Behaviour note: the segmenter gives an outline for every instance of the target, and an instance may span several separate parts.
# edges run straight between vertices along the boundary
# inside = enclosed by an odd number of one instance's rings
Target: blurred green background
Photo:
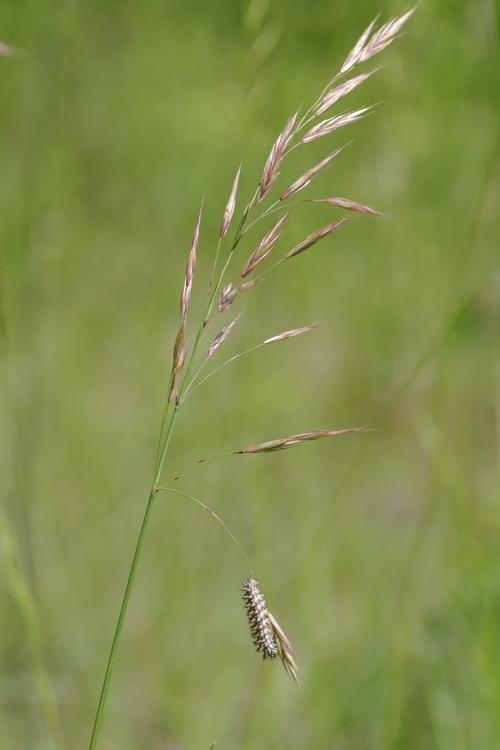
[[[284,329],[321,320],[321,330],[242,358],[196,392],[182,413],[165,477],[204,457],[302,430],[372,424],[376,431],[306,446],[276,455],[228,458],[187,475],[179,486],[215,508],[247,549],[270,606],[293,641],[303,680],[298,691],[277,663],[262,663],[252,650],[239,590],[248,570],[237,548],[208,515],[179,496],[158,496],[116,667],[99,747],[103,750],[207,750],[215,739],[218,749],[489,750],[500,747],[500,521],[499,6],[492,0],[426,0],[411,20],[403,36],[377,59],[384,68],[337,108],[384,102],[369,119],[293,152],[279,183],[287,183],[351,136],[356,141],[309,190],[308,196],[344,196],[374,205],[391,219],[361,218],[282,268],[241,300],[246,312],[216,362]],[[384,19],[407,8],[395,1],[213,0],[206,2],[107,0],[3,0],[0,9],[0,38],[18,51],[0,61],[1,341],[0,514],[0,748],[38,750],[51,747],[46,730],[53,690],[62,727],[61,748],[85,748],[127,571],[148,491],[187,252],[201,196],[206,196],[191,321],[201,314],[222,211],[236,167],[243,160],[239,208],[252,194],[271,144],[291,112],[314,99],[366,25],[380,9]],[[340,214],[335,208],[309,205],[296,212],[276,255]],[[255,231],[237,257],[236,273],[260,235]]]

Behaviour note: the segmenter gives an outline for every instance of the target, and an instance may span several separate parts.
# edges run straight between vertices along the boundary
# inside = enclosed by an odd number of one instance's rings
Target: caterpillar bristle
[[[252,638],[257,652],[261,654],[264,659],[274,659],[278,654],[278,646],[271,623],[269,612],[266,605],[265,600],[258,583],[252,576],[243,583],[243,599]]]

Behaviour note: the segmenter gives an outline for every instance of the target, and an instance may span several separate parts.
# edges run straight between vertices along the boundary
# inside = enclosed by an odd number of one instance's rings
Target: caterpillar
[[[243,583],[243,600],[246,611],[252,638],[256,648],[257,652],[261,653],[264,659],[274,659],[278,654],[278,646],[271,623],[270,615],[266,605],[265,600],[258,583],[252,576]]]

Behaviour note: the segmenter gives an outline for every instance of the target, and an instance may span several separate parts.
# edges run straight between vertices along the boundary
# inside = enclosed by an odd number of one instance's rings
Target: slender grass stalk
[[[314,328],[318,324],[285,331],[231,358],[196,383],[207,360],[192,374],[202,340],[217,312],[214,308],[214,302],[240,242],[248,229],[280,207],[281,202],[294,193],[306,187],[319,172],[339,151],[334,152],[299,178],[273,203],[244,229],[255,205],[265,199],[278,177],[281,163],[290,151],[311,140],[316,140],[361,118],[369,108],[360,109],[319,122],[293,143],[302,129],[330,107],[330,103],[352,90],[352,81],[328,93],[329,86],[347,71],[377,54],[391,43],[413,11],[409,11],[398,18],[392,19],[372,34],[374,21],[359,39],[347,57],[340,71],[327,85],[320,96],[297,123],[298,112],[290,117],[273,145],[266,161],[260,182],[241,216],[231,245],[216,282],[215,278],[221,247],[221,240],[225,237],[233,216],[240,173],[238,168],[224,213],[210,281],[207,305],[186,360],[186,327],[196,262],[203,203],[199,213],[187,262],[181,299],[180,323],[174,347],[173,362],[167,396],[163,407],[153,479],[135,546],[108,657],[88,749],[95,750],[102,723],[102,719],[116,658],[148,526],[157,494],[162,490],[186,497],[213,515],[240,548],[251,568],[246,552],[221,518],[203,503],[184,491],[161,485],[161,478],[181,406],[187,397],[210,376],[234,360],[269,343],[293,337]],[[239,454],[271,453],[322,438],[360,431],[356,429],[321,429],[263,442],[233,453]],[[261,240],[241,270],[240,277],[245,279],[269,255],[281,237],[291,206]],[[345,223],[346,217],[342,218],[315,231],[258,276],[242,285],[240,291],[254,286],[256,281],[288,259],[300,254]],[[297,670],[290,642],[275,618],[272,625],[273,637],[277,639],[282,660],[289,674],[296,680]],[[367,207],[354,201],[348,201],[348,208],[367,211]],[[222,341],[220,333],[209,350],[209,357]],[[232,329],[234,322],[221,333]]]
[[[117,650],[124,624],[134,583],[147,528],[149,523],[155,499],[158,489],[158,484],[174,428],[178,412],[178,406],[175,405],[166,433],[165,441],[157,467],[155,478],[148,499],[136,543],[123,596],[110,650],[106,666],[89,745],[89,750],[93,750],[96,746],[115,662]]]

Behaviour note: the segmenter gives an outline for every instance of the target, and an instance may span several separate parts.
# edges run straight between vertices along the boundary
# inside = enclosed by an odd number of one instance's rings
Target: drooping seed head
[[[278,647],[271,623],[270,614],[267,608],[265,600],[258,583],[252,576],[243,585],[243,600],[252,637],[257,652],[261,653],[264,659],[271,658],[275,658],[278,654]]]

